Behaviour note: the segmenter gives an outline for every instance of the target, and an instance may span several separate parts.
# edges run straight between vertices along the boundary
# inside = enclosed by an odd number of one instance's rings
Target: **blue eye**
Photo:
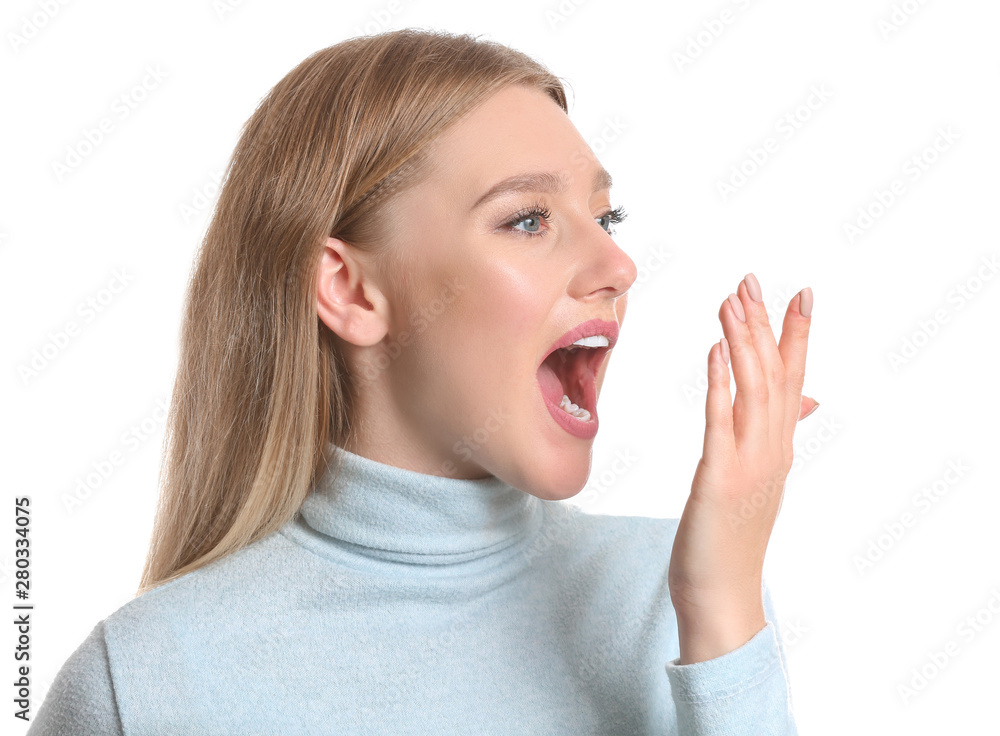
[[[607,220],[607,226],[602,225],[611,235],[615,232],[611,226],[621,222],[628,216],[622,206],[617,206],[598,220]]]
[[[543,232],[539,229],[542,221],[548,222],[551,216],[550,210],[537,203],[529,207],[521,210],[503,225],[508,229],[522,233],[529,237],[541,236]],[[627,215],[622,207],[618,206],[602,216],[596,219],[609,234],[613,234],[612,225],[622,222]],[[527,223],[527,228],[516,227],[522,223]]]
[[[538,204],[523,209],[514,215],[512,219],[506,222],[505,226],[512,230],[516,230],[531,236],[538,234],[542,219],[547,222],[551,215],[550,211]],[[527,229],[521,229],[515,226],[523,223],[531,223]]]
[[[535,225],[530,225],[526,227],[526,231],[531,232],[537,232],[541,225],[541,219],[548,219],[544,214],[540,213],[538,215],[524,218],[518,222],[526,222],[535,221]]]

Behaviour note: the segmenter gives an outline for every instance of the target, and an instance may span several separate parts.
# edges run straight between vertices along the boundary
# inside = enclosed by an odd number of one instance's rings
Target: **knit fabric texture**
[[[566,501],[543,501],[497,478],[455,479],[394,467],[335,447],[344,459],[340,474],[328,470],[292,519],[277,531],[225,557],[134,598],[99,622],[62,666],[28,730],[29,736],[240,734],[416,734],[606,736],[796,735],[784,650],[767,584],[762,589],[767,624],[745,644],[715,659],[680,666],[677,624],[666,581],[677,519],[591,514]]]

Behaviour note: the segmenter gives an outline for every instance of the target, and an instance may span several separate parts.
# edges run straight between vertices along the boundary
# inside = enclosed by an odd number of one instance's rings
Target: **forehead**
[[[452,190],[471,205],[498,180],[528,171],[550,171],[568,185],[581,176],[587,186],[600,165],[590,148],[561,107],[543,91],[518,85],[513,85],[500,90],[441,134],[430,146],[428,151],[433,170],[428,182]]]

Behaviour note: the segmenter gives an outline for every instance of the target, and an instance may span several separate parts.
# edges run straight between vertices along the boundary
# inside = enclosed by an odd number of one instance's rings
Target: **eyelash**
[[[536,232],[525,231],[514,226],[526,219],[538,217],[547,222],[551,216],[550,210],[537,201],[536,203],[519,211],[509,220],[504,223],[504,227],[509,230],[528,237],[540,237],[544,231]],[[610,225],[621,223],[628,215],[620,204],[600,217],[610,217]],[[614,235],[614,230],[610,229],[606,231],[610,235]]]

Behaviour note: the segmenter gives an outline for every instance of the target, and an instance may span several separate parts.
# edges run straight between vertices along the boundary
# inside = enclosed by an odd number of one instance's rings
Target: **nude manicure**
[[[745,275],[744,280],[750,297],[756,302],[760,303],[763,302],[761,288],[758,281],[753,273],[749,273]]]
[[[745,323],[746,321],[745,313],[741,301],[737,295],[731,293],[728,298],[736,315],[740,321]]]
[[[800,291],[800,305],[799,310],[801,315],[805,317],[810,317],[813,304],[813,295],[811,287],[807,287]]]

